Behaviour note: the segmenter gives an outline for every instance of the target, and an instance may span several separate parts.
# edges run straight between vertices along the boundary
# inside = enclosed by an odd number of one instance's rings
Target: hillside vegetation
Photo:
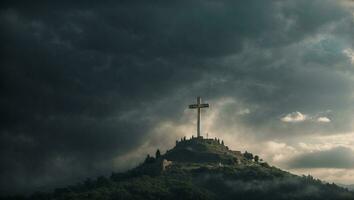
[[[51,193],[36,193],[29,197],[12,197],[6,199],[53,199],[57,200],[72,199],[106,200],[125,199],[240,199],[244,200],[263,199],[283,199],[322,200],[331,199],[335,200],[354,199],[354,193],[349,191],[334,184],[324,183],[309,176],[297,176],[269,165],[250,153],[230,150],[222,141],[215,139],[192,138],[188,140],[184,138],[180,141],[176,141],[176,146],[162,155],[157,151],[155,157],[148,155],[143,163],[135,168],[123,173],[114,173],[109,177],[100,177],[95,180],[88,179],[79,184],[57,189]]]

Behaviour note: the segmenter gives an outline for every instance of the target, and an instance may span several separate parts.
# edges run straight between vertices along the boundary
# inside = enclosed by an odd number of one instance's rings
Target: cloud
[[[354,51],[352,49],[348,48],[346,49],[344,49],[343,52],[350,60],[353,65],[354,63]]]
[[[173,144],[175,138],[193,134],[195,117],[185,109],[187,105],[195,101],[195,96],[201,96],[212,105],[203,115],[203,130],[214,136],[221,136],[235,149],[257,148],[255,144],[267,144],[271,150],[277,145],[268,145],[268,141],[284,144],[289,153],[276,157],[280,160],[301,148],[291,143],[309,135],[325,136],[352,131],[354,103],[352,98],[354,70],[345,53],[352,48],[352,13],[340,4],[333,0],[265,1],[186,1],[170,2],[156,1],[152,4],[139,1],[110,1],[103,3],[88,3],[63,1],[59,4],[53,3],[22,3],[11,1],[3,2],[0,11],[0,41],[2,45],[0,66],[0,112],[0,161],[1,193],[34,191],[38,188],[53,187],[118,169],[122,170],[138,160],[140,152],[151,151],[158,146],[166,148]],[[285,121],[297,121],[327,117],[332,123],[284,123],[278,119],[285,113],[291,113],[284,116]],[[332,110],[331,114],[311,115],[328,109]],[[269,158],[273,159],[275,153],[270,150]],[[297,109],[307,113],[293,113]]]
[[[289,114],[288,114],[280,119],[281,121],[286,122],[300,122],[304,121],[308,118],[307,115],[305,115],[300,112],[297,111]]]
[[[324,123],[328,123],[332,121],[327,117],[323,116],[318,116],[318,114],[311,116],[307,114],[303,114],[300,112],[296,111],[288,114],[280,118],[281,121],[284,122],[289,123],[309,121]]]
[[[317,121],[320,122],[327,123],[332,121],[327,117],[319,117],[318,116]]]
[[[353,150],[346,147],[340,147],[340,146],[328,150],[311,152],[312,153],[306,153],[298,156],[294,158],[290,161],[288,163],[291,168],[354,168],[354,152]]]

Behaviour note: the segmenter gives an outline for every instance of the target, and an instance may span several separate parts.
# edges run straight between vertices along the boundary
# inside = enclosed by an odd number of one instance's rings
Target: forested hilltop
[[[89,179],[79,184],[57,189],[50,193],[36,193],[29,197],[18,196],[5,199],[51,199],[60,200],[73,199],[104,200],[127,199],[239,199],[246,200],[261,199],[265,200],[290,199],[322,200],[331,199],[335,200],[354,199],[354,193],[334,184],[325,183],[310,176],[298,176],[269,165],[257,156],[250,153],[230,150],[220,139],[205,139],[201,137],[188,139],[184,138],[176,142],[176,146],[164,154],[157,150],[155,156],[148,155],[143,163],[135,168],[123,173],[114,173],[109,177],[100,177],[94,180]]]

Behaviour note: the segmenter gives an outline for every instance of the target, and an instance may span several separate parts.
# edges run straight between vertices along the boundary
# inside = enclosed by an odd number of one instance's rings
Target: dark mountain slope
[[[264,162],[258,161],[257,157],[248,152],[243,153],[231,150],[217,139],[193,138],[189,140],[184,139],[176,142],[176,146],[162,155],[157,152],[155,157],[148,156],[143,163],[135,168],[124,173],[113,173],[110,178],[100,177],[95,180],[88,179],[80,184],[55,190],[55,192],[46,194],[42,193],[35,194],[27,199],[101,199],[105,200],[122,199],[246,199],[270,199],[274,200],[281,199],[308,199],[314,200],[319,199],[323,200],[330,199],[336,200],[345,199],[354,199],[354,193],[333,184],[324,183],[309,176],[300,177],[270,166]],[[16,199],[26,199],[21,196]]]

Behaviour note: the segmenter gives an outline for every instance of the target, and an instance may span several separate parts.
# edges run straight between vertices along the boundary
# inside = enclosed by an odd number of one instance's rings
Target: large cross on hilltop
[[[200,135],[200,131],[201,115],[201,108],[208,108],[209,106],[209,104],[202,104],[201,101],[201,97],[197,97],[197,104],[195,104],[189,105],[189,108],[192,109],[198,109],[197,112],[198,110],[197,125],[197,136],[199,139]]]

